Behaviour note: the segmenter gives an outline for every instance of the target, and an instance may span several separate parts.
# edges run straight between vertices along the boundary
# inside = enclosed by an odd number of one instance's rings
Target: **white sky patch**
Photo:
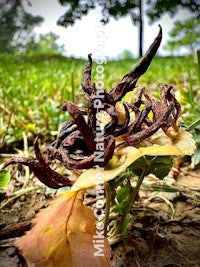
[[[58,18],[64,14],[67,8],[62,6],[55,0],[34,0],[32,3],[32,7],[27,7],[26,10],[36,15],[41,15],[45,20],[40,27],[35,27],[35,33],[39,34],[43,33],[53,32],[60,36],[57,43],[65,45],[66,55],[86,58],[88,53],[93,53],[95,58],[96,44],[96,38],[95,36],[96,32],[95,25],[98,23],[97,18],[97,13],[94,9],[86,16],[84,16],[81,20],[77,20],[73,26],[66,28],[56,25]],[[105,27],[106,36],[105,51],[106,55],[110,58],[114,58],[126,49],[131,51],[136,58],[138,54],[138,27],[134,26],[133,25],[129,16],[122,18],[117,21],[111,18],[109,23]],[[144,20],[144,53],[157,35],[159,30],[158,25],[160,24],[163,29],[163,38],[161,46],[159,50],[159,54],[165,55],[168,53],[162,49],[169,37],[168,33],[172,28],[174,20],[183,20],[191,16],[187,11],[183,10],[178,13],[174,18],[169,17],[169,15],[165,15],[162,19],[149,26],[147,17]]]

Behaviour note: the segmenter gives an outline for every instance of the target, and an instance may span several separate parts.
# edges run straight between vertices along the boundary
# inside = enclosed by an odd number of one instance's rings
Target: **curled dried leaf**
[[[1,169],[4,169],[8,166],[14,164],[22,164],[29,167],[36,177],[43,183],[47,186],[51,188],[57,189],[64,186],[70,186],[74,183],[65,176],[61,175],[50,168],[43,158],[40,151],[37,140],[36,140],[34,144],[34,148],[36,156],[36,159],[35,159],[24,157],[13,156],[11,159],[4,163],[4,164]]]

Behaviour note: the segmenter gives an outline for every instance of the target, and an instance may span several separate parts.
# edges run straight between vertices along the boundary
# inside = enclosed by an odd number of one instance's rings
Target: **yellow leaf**
[[[175,155],[190,155],[194,152],[195,148],[195,143],[193,139],[191,134],[181,129],[180,129],[172,141],[169,137],[168,137],[161,131],[152,138],[151,141],[153,140],[154,144],[143,147],[136,148],[134,147],[125,147],[119,150],[115,151],[114,157],[119,156],[118,158],[119,164],[115,164],[115,168],[109,169],[111,170],[105,169],[101,169],[95,168],[89,169],[82,173],[74,184],[71,188],[72,193],[79,190],[95,186],[98,182],[98,176],[105,182],[112,180],[122,172],[126,170],[128,166],[129,166],[140,157],[146,155],[152,156]],[[112,166],[112,164],[109,165]]]
[[[15,244],[31,262],[35,264],[34,267],[77,267],[88,266],[88,262],[92,266],[102,267],[103,266],[110,267],[110,248],[107,240],[104,236],[103,239],[104,245],[102,249],[103,257],[97,257],[94,255],[95,251],[93,240],[96,233],[96,229],[95,225],[96,221],[93,212],[90,208],[83,206],[82,199],[83,192],[74,193],[74,194],[66,192],[58,196],[57,199],[52,202],[49,207],[41,211],[34,220],[35,225],[26,235],[17,240]]]

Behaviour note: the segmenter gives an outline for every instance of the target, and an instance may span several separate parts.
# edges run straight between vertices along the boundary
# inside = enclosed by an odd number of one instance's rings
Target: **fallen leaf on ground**
[[[106,238],[102,237],[103,246],[102,246],[101,251],[104,256],[95,256],[96,249],[93,242],[96,231],[96,221],[93,212],[90,208],[84,206],[82,202],[83,191],[72,194],[64,193],[60,195],[45,209],[39,212],[34,221],[34,227],[29,231],[25,235],[15,242],[15,245],[22,251],[24,256],[28,258],[34,265],[36,267],[81,267],[88,266],[103,267],[101,266],[110,267],[110,247]]]

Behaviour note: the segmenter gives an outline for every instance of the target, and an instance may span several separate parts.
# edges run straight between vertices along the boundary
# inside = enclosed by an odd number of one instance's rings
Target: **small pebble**
[[[181,233],[183,231],[182,227],[177,225],[178,226],[173,226],[171,230],[172,233],[177,234]]]
[[[23,194],[20,198],[21,201],[24,201],[25,200],[25,196]]]
[[[14,209],[18,209],[22,207],[21,206],[20,202],[15,202],[17,203],[13,204],[12,208]]]
[[[6,249],[6,251],[7,255],[11,257],[15,255],[16,253],[16,248],[14,247],[10,247]]]

